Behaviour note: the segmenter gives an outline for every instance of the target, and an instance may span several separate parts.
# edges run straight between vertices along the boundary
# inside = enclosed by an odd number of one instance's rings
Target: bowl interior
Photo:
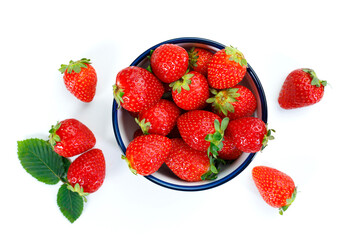
[[[239,158],[226,165],[221,171],[216,180],[196,182],[187,182],[180,179],[176,176],[167,168],[165,164],[155,173],[149,176],[146,176],[147,179],[162,186],[178,190],[190,191],[205,190],[222,184],[228,181],[237,175],[250,164],[255,154],[243,153]],[[134,119],[126,110],[120,107],[118,110],[115,100],[113,106],[113,122],[115,137],[123,153],[126,153],[126,148],[132,139],[134,133],[139,127],[134,120]],[[195,38],[181,38],[167,41],[154,46],[146,51],[137,58],[131,65],[146,68],[149,64],[149,60],[147,57],[149,54],[151,49],[153,50],[158,46],[165,43],[170,43],[177,44],[188,50],[192,47],[200,47],[215,52],[225,47],[226,46],[210,40]],[[257,76],[249,64],[248,65],[247,73],[240,84],[245,86],[251,90],[256,97],[258,106],[253,116],[260,118],[266,123],[267,121],[267,108],[265,95],[260,82]]]

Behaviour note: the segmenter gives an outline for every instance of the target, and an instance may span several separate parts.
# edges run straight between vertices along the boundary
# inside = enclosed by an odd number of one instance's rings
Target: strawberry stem
[[[212,156],[209,157],[210,161],[210,168],[208,172],[204,173],[201,177],[202,180],[213,180],[217,178],[219,172],[221,167],[224,165],[226,165],[226,163],[223,159],[217,158],[215,158]]]
[[[49,141],[52,147],[53,147],[57,144],[56,143],[61,141],[60,137],[56,134],[56,131],[60,128],[61,124],[60,122],[56,122],[58,123],[54,126],[53,124],[50,130],[49,131],[50,135],[49,136]]]
[[[189,59],[189,63],[190,67],[195,68],[193,67],[197,67],[197,61],[199,57],[198,52],[199,51],[195,51],[195,47],[193,47],[188,51]]]
[[[238,88],[228,88],[230,89],[223,90],[218,92],[217,90],[213,89],[210,90],[213,95],[214,93],[214,96],[206,100],[207,103],[211,103],[214,108],[217,112],[222,112],[226,117],[228,113],[229,112],[234,112],[234,108],[232,104],[233,102],[237,102],[239,100],[235,99],[241,95],[238,92],[237,94]]]
[[[169,84],[169,86],[174,90],[172,91],[177,91],[179,93],[181,92],[182,88],[188,91],[190,90],[191,78],[195,75],[193,74],[185,74],[182,78],[176,81]]]
[[[294,192],[293,192],[291,197],[285,201],[288,203],[284,206],[279,208],[279,214],[282,215],[283,215],[283,214],[290,206],[294,201],[296,197],[297,193],[297,187],[295,187]]]
[[[135,175],[137,175],[137,171],[132,167],[130,162],[127,158],[127,157],[123,155],[120,157],[126,161],[131,172]]]
[[[242,52],[240,51],[236,48],[231,46],[227,46],[226,48],[225,46],[225,51],[226,55],[230,56],[229,59],[231,61],[233,61],[240,64],[242,66],[247,67],[247,62]]]
[[[320,87],[321,85],[325,87],[327,85],[327,81],[321,80],[318,78],[314,70],[312,69],[307,68],[303,68],[302,71],[303,71],[310,74],[312,81],[311,80],[311,85],[318,86],[316,87]]]
[[[261,151],[266,147],[267,147],[269,139],[270,140],[274,140],[275,138],[272,134],[272,132],[277,132],[273,129],[268,129],[267,132],[264,137],[262,141],[262,146]]]
[[[217,118],[214,121],[215,133],[206,135],[205,140],[210,142],[210,146],[207,150],[207,154],[210,160],[210,171],[215,174],[219,173],[218,172],[215,162],[218,156],[218,151],[222,150],[223,144],[224,134],[229,122],[229,118],[225,117],[223,120],[222,118],[221,125]]]
[[[135,118],[135,122],[139,125],[144,135],[150,134],[148,132],[151,126],[151,123],[149,122],[145,122],[145,118],[140,121],[139,120],[138,118]]]
[[[82,197],[85,202],[87,202],[86,196],[90,195],[89,194],[89,193],[84,192],[83,186],[82,188],[79,184],[80,183],[76,183],[74,186],[74,187],[69,184],[67,184],[67,189],[71,190],[72,192],[76,192]]]
[[[118,88],[116,84],[114,84],[113,87],[113,95],[116,102],[118,104],[118,108],[120,108],[121,103],[124,103],[123,97],[125,93],[124,94],[124,89]]]
[[[91,64],[91,63],[90,59],[84,58],[83,58],[79,60],[74,62],[75,61],[71,60],[70,61],[68,65],[64,64],[63,63],[59,69],[59,70],[62,74],[66,72],[64,71],[67,71],[67,73],[71,73],[74,71],[75,73],[79,73],[80,72],[82,68],[87,68],[87,65],[85,64]]]

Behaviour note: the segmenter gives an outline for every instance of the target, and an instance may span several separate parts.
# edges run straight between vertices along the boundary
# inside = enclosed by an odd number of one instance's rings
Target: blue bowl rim
[[[206,184],[195,186],[187,186],[170,183],[157,178],[151,175],[144,177],[152,182],[159,185],[173,190],[188,191],[198,191],[210,189],[221,185],[229,181],[235,177],[243,171],[252,161],[256,154],[257,153],[251,153],[240,166],[228,175],[218,180],[213,180]],[[183,37],[167,40],[155,45],[144,52],[132,62],[130,66],[134,66],[138,65],[141,61],[149,55],[151,50],[153,50],[159,46],[163,44],[169,44],[192,43],[199,43],[209,45],[219,49],[225,48],[225,45],[208,39],[195,37]],[[248,64],[247,71],[254,81],[255,86],[257,89],[261,100],[262,114],[262,120],[267,124],[268,113],[267,109],[267,105],[265,93],[258,77],[252,67]],[[115,100],[113,100],[112,115],[113,128],[116,140],[122,151],[124,154],[126,151],[126,147],[121,137],[120,132],[118,125],[118,106]]]

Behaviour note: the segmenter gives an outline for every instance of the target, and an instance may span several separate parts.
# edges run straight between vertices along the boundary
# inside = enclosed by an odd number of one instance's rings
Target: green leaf
[[[65,174],[64,160],[61,156],[54,152],[52,147],[49,142],[41,139],[33,138],[25,140],[21,141],[18,141],[18,157],[23,168],[36,179],[44,183],[53,185],[58,183]]]
[[[84,204],[83,199],[77,192],[72,191],[67,188],[67,184],[63,184],[60,188],[57,195],[57,203],[60,209],[60,210],[67,219],[72,223],[79,218],[82,213]]]
[[[225,131],[227,127],[229,122],[229,118],[227,117],[226,117],[222,119],[221,126],[221,130],[224,132]]]
[[[213,138],[216,142],[220,142],[222,140],[223,136],[220,132],[216,132],[213,134]]]
[[[71,162],[68,158],[62,157],[62,159],[64,167],[64,173],[61,178],[62,183],[63,182],[67,182],[67,174],[69,167],[71,163]]]
[[[219,131],[220,129],[220,123],[218,119],[215,119],[214,122],[214,127],[216,131]]]

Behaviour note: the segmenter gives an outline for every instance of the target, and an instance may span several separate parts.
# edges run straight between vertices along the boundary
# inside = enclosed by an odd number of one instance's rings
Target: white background
[[[325,239],[329,237],[345,239],[359,239],[359,207],[358,144],[359,132],[358,119],[360,38],[358,34],[360,20],[357,1],[193,1],[44,1],[2,1],[0,5],[1,143],[1,156],[0,239],[80,239],[186,239]],[[121,152],[115,140],[111,122],[112,88],[117,72],[128,65],[143,51],[162,41],[184,36],[208,38],[240,49],[261,80],[268,101],[269,127],[276,129],[275,139],[262,153],[258,154],[250,166],[234,179],[220,187],[200,192],[183,192],[166,189],[130,172],[121,157]],[[74,224],[70,224],[57,208],[56,195],[60,185],[52,186],[40,183],[24,171],[17,157],[17,141],[33,137],[46,139],[51,125],[70,117],[79,119],[93,131],[97,139],[96,147],[103,150],[107,165],[107,174],[103,186],[95,193],[89,196],[82,215]],[[319,78],[330,83],[321,102],[310,107],[294,110],[283,110],[278,106],[277,99],[282,83],[289,72],[300,67],[314,68]],[[251,179],[251,169],[257,165],[267,165],[285,172],[293,178],[300,191],[296,200],[282,217],[262,200]],[[58,68],[71,59],[77,60],[83,57],[90,58],[98,74],[97,94],[90,104],[80,102],[67,91]]]

